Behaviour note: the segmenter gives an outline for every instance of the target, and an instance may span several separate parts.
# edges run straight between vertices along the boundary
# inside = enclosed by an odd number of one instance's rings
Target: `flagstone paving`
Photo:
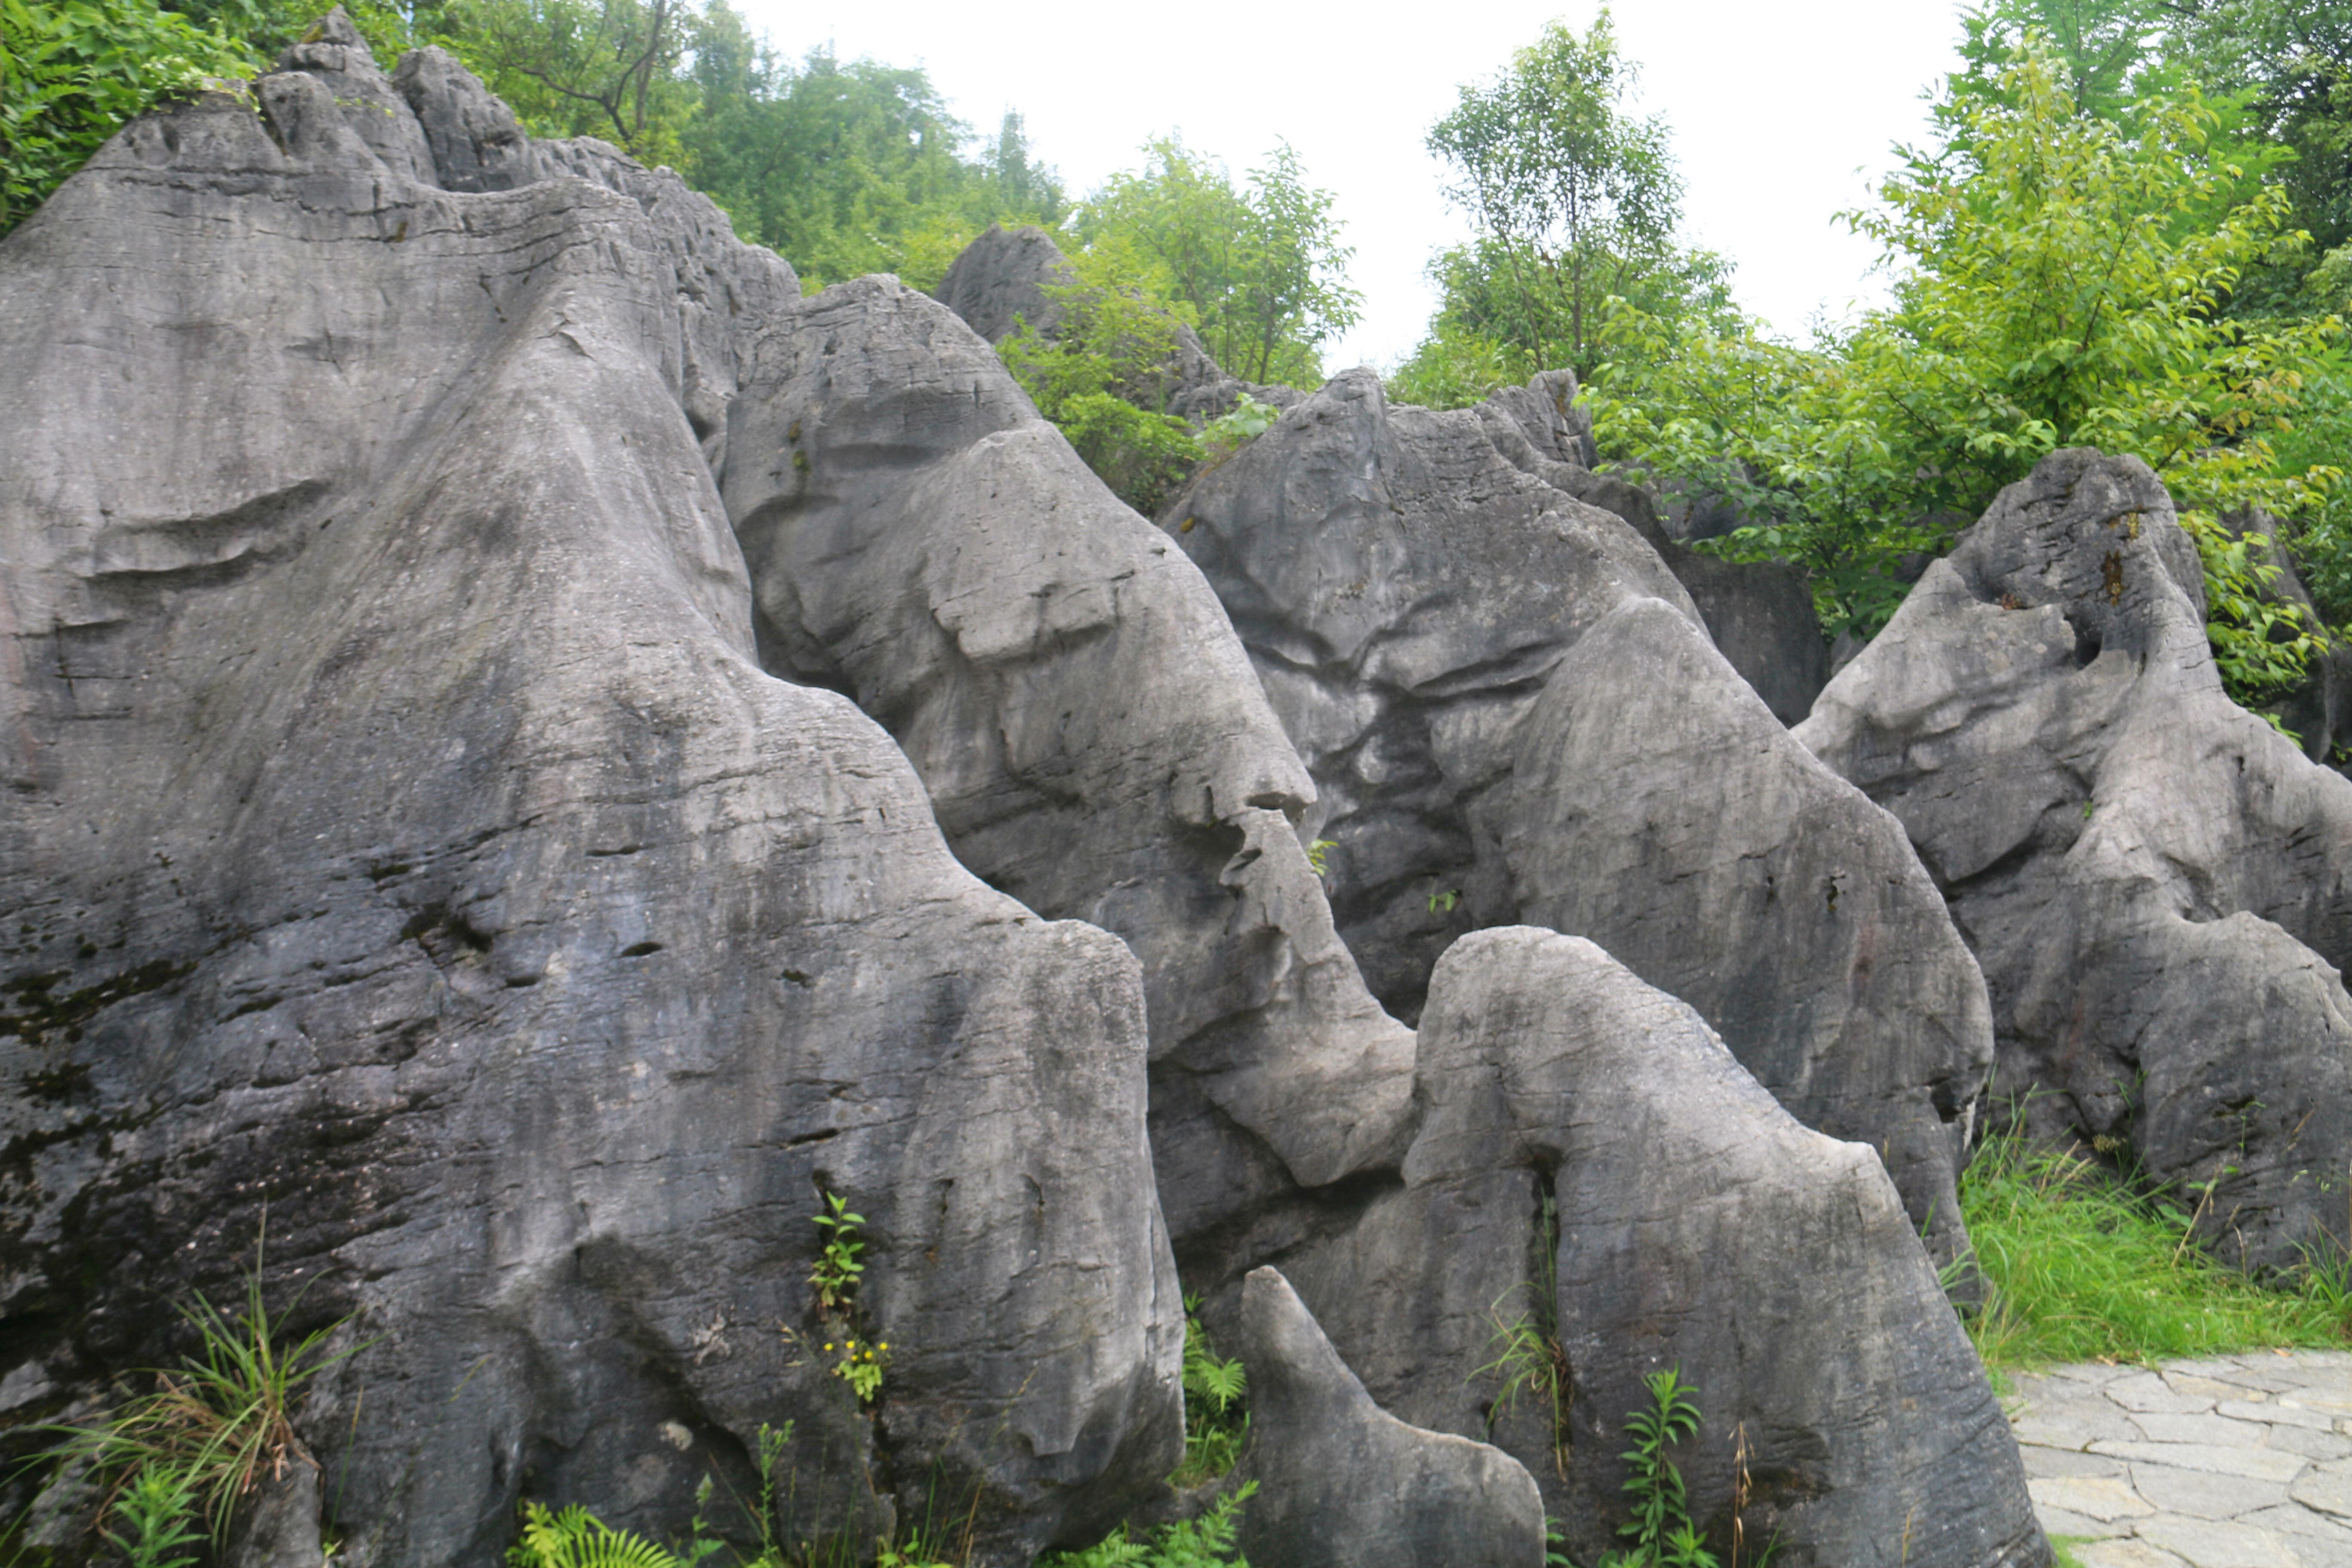
[[[2090,1538],[2073,1549],[2083,1568],[2352,1568],[2352,1352],[2264,1352],[2146,1367],[2088,1364],[2015,1377],[2009,1406],[2038,1514],[2052,1537]]]

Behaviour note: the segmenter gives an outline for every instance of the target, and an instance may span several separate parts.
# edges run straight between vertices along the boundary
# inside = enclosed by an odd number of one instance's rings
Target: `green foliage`
[[[824,1349],[838,1357],[831,1374],[847,1383],[862,1405],[870,1405],[877,1399],[887,1362],[889,1348],[887,1342],[867,1342],[853,1336],[836,1343],[826,1342]]]
[[[2282,1345],[2339,1346],[2352,1324],[2352,1279],[2336,1253],[2316,1257],[2279,1289],[2260,1285],[2208,1259],[2191,1242],[2192,1210],[2169,1193],[2145,1194],[2088,1151],[2035,1147],[2013,1131],[1988,1136],[1960,1180],[1961,1210],[1988,1295],[1969,1328],[1987,1365],[2008,1370],[2095,1359],[2145,1363]]]
[[[1132,1540],[1124,1526],[1102,1542],[1081,1552],[1052,1554],[1042,1561],[1041,1568],[1247,1568],[1247,1562],[1235,1550],[1240,1511],[1257,1487],[1252,1481],[1221,1500],[1198,1519],[1167,1525],[1144,1542]]]
[[[1453,406],[1547,368],[1569,365],[1586,376],[1600,361],[1606,301],[1621,297],[1665,320],[1725,317],[1729,265],[1717,256],[1685,248],[1675,239],[1683,188],[1662,119],[1635,119],[1624,110],[1636,71],[1619,53],[1611,16],[1605,6],[1585,35],[1555,21],[1495,79],[1461,87],[1457,105],[1429,132],[1428,145],[1452,170],[1447,195],[1472,216],[1478,238],[1441,254],[1431,268],[1444,298],[1435,332],[1400,373],[1407,400]]]
[[[1191,153],[1173,136],[1146,143],[1141,170],[1115,174],[1078,209],[1075,233],[1091,247],[1108,240],[1123,244],[1153,274],[1165,299],[1183,305],[1182,318],[1197,331],[1209,353],[1230,374],[1250,381],[1313,387],[1321,382],[1319,347],[1355,322],[1361,297],[1345,283],[1345,267],[1353,251],[1340,243],[1330,193],[1308,186],[1296,153],[1284,142],[1238,186],[1222,163]]]
[[[1328,876],[1327,858],[1329,849],[1337,847],[1337,841],[1318,837],[1311,841],[1307,849],[1307,854],[1311,869],[1319,879]]]
[[[524,1521],[520,1541],[506,1553],[509,1568],[688,1568],[679,1557],[643,1537],[609,1527],[579,1504],[553,1512],[539,1502],[526,1501],[522,1506]]]
[[[1059,426],[1079,455],[1121,500],[1146,516],[1154,516],[1205,453],[1188,422],[1166,410],[1176,387],[1178,331],[1183,308],[1174,302],[1165,268],[1123,239],[1108,237],[1071,258],[1071,277],[1044,289],[1062,315],[1050,336],[1025,321],[999,345],[1000,355],[1045,416]]]
[[[152,0],[0,0],[0,236],[15,227],[124,123],[165,99],[198,91],[208,79],[242,79],[258,68],[247,49],[235,37],[158,8]]]
[[[865,1268],[859,1258],[866,1245],[857,1233],[866,1217],[847,1210],[845,1198],[828,1192],[823,1194],[828,1211],[811,1217],[825,1233],[825,1238],[810,1279],[816,1292],[818,1311],[825,1316],[844,1312],[851,1307]]]
[[[1680,1382],[1677,1367],[1650,1373],[1644,1380],[1652,1399],[1650,1407],[1629,1413],[1626,1428],[1633,1447],[1621,1455],[1631,1468],[1622,1488],[1633,1507],[1632,1516],[1619,1527],[1619,1535],[1629,1542],[1628,1548],[1603,1560],[1602,1568],[1717,1568],[1717,1561],[1689,1518],[1683,1478],[1665,1451],[1696,1432],[1702,1418],[1691,1387]]]
[[[2137,106],[2133,130],[2076,113],[2062,71],[2038,43],[2010,62],[2000,98],[1959,110],[1967,132],[1930,153],[1913,153],[1883,188],[1885,207],[1853,220],[1904,263],[1894,305],[1808,351],[1698,331],[1620,306],[1609,330],[1621,356],[1601,377],[1595,414],[1605,451],[1728,494],[1760,521],[1715,547],[1736,559],[1783,554],[1811,566],[1828,629],[1873,632],[1901,598],[1895,568],[1905,552],[1941,550],[1952,531],[2055,447],[2082,445],[2145,458],[2169,486],[2207,561],[2214,649],[2241,701],[2259,700],[2297,678],[2320,638],[2277,606],[2259,609],[2261,565],[2233,552],[2221,513],[2254,505],[2288,517],[2318,509],[2338,475],[2329,464],[2288,465],[2278,447],[2344,336],[2336,319],[2233,320],[2222,310],[2245,268],[2291,244],[2285,195],[2273,184],[2227,205],[2243,171],[2211,155],[2218,115],[2193,86]]]
[[[1565,1353],[1538,1311],[1524,1312],[1507,1321],[1500,1310],[1508,1292],[1489,1308],[1495,1329],[1488,1346],[1494,1359],[1474,1371],[1473,1378],[1496,1375],[1499,1384],[1488,1415],[1488,1435],[1523,1393],[1541,1397],[1548,1408],[1556,1468],[1565,1479],[1567,1463],[1569,1378]]]
[[[193,1470],[152,1460],[145,1462],[115,1500],[113,1511],[122,1528],[101,1532],[123,1554],[131,1568],[186,1568],[199,1561],[195,1550],[205,1539],[195,1521],[199,1500]]]
[[[177,1370],[149,1373],[154,1386],[96,1426],[54,1427],[65,1438],[48,1456],[68,1467],[86,1466],[109,1490],[108,1512],[124,1512],[125,1537],[146,1544],[162,1558],[181,1526],[200,1513],[215,1544],[226,1542],[235,1509],[264,1482],[293,1465],[311,1463],[292,1426],[293,1407],[310,1380],[364,1347],[357,1344],[329,1353],[326,1344],[345,1319],[310,1332],[289,1347],[261,1293],[262,1253],[257,1249],[254,1268],[247,1278],[245,1311],[232,1318],[201,1297],[181,1315],[201,1338],[201,1354],[184,1358]],[[194,1511],[173,1516],[164,1510],[175,1497]]]
[[[1181,1373],[1186,1405],[1186,1450],[1184,1461],[1171,1478],[1171,1485],[1185,1489],[1221,1478],[1231,1470],[1246,1442],[1249,1422],[1245,1407],[1246,1376],[1241,1361],[1216,1357],[1198,1317],[1198,1296],[1186,1296],[1186,1327]]]
[[[1267,430],[1279,419],[1280,410],[1244,394],[1229,412],[1207,422],[1200,430],[1199,440],[1209,461],[1219,463]]]

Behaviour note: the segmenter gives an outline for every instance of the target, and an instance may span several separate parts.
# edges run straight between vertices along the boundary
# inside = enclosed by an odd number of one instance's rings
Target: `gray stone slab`
[[[2044,1444],[2053,1447],[2081,1449],[2100,1439],[2143,1440],[2143,1435],[2128,1415],[2111,1405],[2103,1408],[2035,1407],[2011,1421],[2020,1441]]]
[[[2137,1540],[2170,1552],[2197,1568],[2305,1568],[2301,1558],[2283,1535],[2242,1523],[2159,1516],[2137,1526]]]
[[[2305,1426],[2282,1422],[2273,1424],[2267,1428],[2271,1448],[2300,1454],[2315,1460],[2335,1460],[2352,1457],[2352,1438],[2335,1432],[2312,1429]]]
[[[2091,1452],[2187,1469],[2277,1482],[2290,1481],[2310,1463],[2301,1456],[2258,1448],[2235,1447],[2209,1444],[2102,1440],[2091,1444]]]
[[[2216,1406],[2216,1413],[2243,1420],[2263,1421],[2276,1425],[2293,1426],[2321,1432],[2334,1432],[2336,1420],[2326,1412],[2313,1409],[2302,1404],[2294,1395],[2284,1395],[2274,1399],[2223,1402]]]
[[[2128,1411],[2185,1414],[2211,1410],[2217,1396],[2184,1394],[2170,1387],[2158,1373],[2145,1371],[2107,1384],[2102,1391],[2106,1398]]]
[[[2021,1454],[2028,1478],[2122,1477],[2127,1474],[2126,1462],[2120,1459],[2082,1452],[2078,1450],[2021,1443]]]
[[[2127,1478],[2034,1478],[2028,1484],[2038,1515],[2042,1516],[2048,1530],[2047,1510],[2061,1510],[2109,1524],[2150,1516],[2158,1511],[2156,1506],[2140,1494]]]
[[[2212,1412],[2187,1414],[2142,1413],[2132,1418],[2147,1438],[2156,1442],[2205,1444],[2231,1447],[2265,1447],[2271,1430],[2267,1423],[2233,1418]]]
[[[2294,1500],[2319,1511],[2344,1518],[2352,1518],[2352,1460],[2314,1465],[2289,1489]]]
[[[2131,1471],[2135,1490],[2166,1513],[2210,1519],[2230,1519],[2260,1508],[2283,1504],[2289,1500],[2288,1483],[2151,1464],[2134,1464]]]
[[[2062,1539],[2095,1540],[2130,1535],[2136,1521],[2128,1519],[2108,1523],[2062,1509],[2036,1507],[2036,1516],[2045,1534],[2054,1541]]]
[[[2238,1521],[2273,1531],[2289,1539],[2311,1568],[2352,1568],[2352,1526],[2298,1504],[2292,1502],[2242,1515]]]
[[[2249,1394],[2269,1393],[2264,1378],[2230,1363],[2204,1363],[2219,1370],[2210,1373],[2189,1373],[2168,1365],[2158,1373],[2163,1382],[2175,1393],[2184,1396],[2218,1401],[2245,1398]]]
[[[2084,1568],[2190,1568],[2186,1560],[2145,1541],[2134,1537],[2095,1542],[2074,1549],[2076,1559]]]

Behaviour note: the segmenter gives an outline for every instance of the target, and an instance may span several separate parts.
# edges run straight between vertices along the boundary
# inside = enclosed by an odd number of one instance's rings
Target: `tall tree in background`
[[[1115,174],[1080,208],[1075,232],[1089,247],[1110,241],[1130,247],[1163,283],[1168,298],[1225,370],[1248,380],[1313,387],[1321,382],[1320,348],[1355,321],[1360,298],[1344,280],[1351,249],[1341,244],[1330,193],[1308,186],[1295,152],[1283,143],[1238,186],[1223,163],[1191,153],[1172,135],[1147,143],[1140,170]]]
[[[1569,366],[1588,377],[1602,357],[1601,333],[1607,300],[1625,296],[1656,315],[1727,318],[1728,262],[1682,244],[1678,232],[1683,185],[1661,117],[1636,118],[1626,108],[1638,71],[1620,54],[1611,16],[1605,7],[1582,36],[1555,21],[1496,79],[1461,87],[1457,105],[1431,130],[1426,143],[1452,173],[1446,194],[1474,219],[1478,237],[1441,254],[1431,267],[1444,298],[1434,334],[1398,376],[1403,395],[1450,403],[1482,395],[1491,382],[1522,380],[1538,369]]]

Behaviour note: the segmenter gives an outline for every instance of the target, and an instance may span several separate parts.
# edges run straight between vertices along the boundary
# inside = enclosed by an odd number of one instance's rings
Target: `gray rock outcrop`
[[[1626,1414],[1647,1404],[1643,1375],[1674,1367],[1697,1387],[1703,1426],[1673,1455],[1687,1483],[1692,1518],[1726,1552],[1744,1451],[1749,1549],[1780,1536],[1780,1563],[1801,1568],[2048,1563],[2003,1413],[1874,1151],[1802,1129],[1765,1093],[1689,1007],[1645,984],[1589,942],[1522,926],[1465,936],[1440,961],[1421,1031],[1422,1123],[1395,1187],[1374,1197],[1353,1230],[1294,1247],[1280,1267],[1380,1407],[1413,1426],[1490,1441],[1519,1459],[1539,1482],[1574,1561],[1593,1562],[1619,1544]],[[1511,1326],[1522,1328],[1520,1357],[1559,1377],[1557,1405],[1541,1384],[1501,1400]]]
[[[867,1549],[898,1504],[952,1499],[980,1563],[1024,1563],[1056,1536],[1098,1531],[1178,1457],[1181,1313],[1146,1146],[1144,985],[1132,955],[1100,930],[1041,920],[954,862],[914,772],[881,729],[838,695],[778,681],[756,663],[750,586],[705,452],[752,322],[799,297],[788,267],[734,240],[708,202],[594,144],[546,147],[546,176],[503,190],[442,189],[422,126],[485,124],[463,79],[404,70],[422,118],[331,22],[245,100],[218,94],[136,121],[0,246],[0,901],[8,932],[0,1030],[0,1332],[9,1426],[21,1429],[181,1349],[169,1300],[234,1301],[266,1208],[272,1300],[310,1281],[297,1329],[351,1313],[368,1347],[328,1378],[300,1421],[334,1482],[353,1563],[492,1564],[513,1537],[518,1497],[587,1503],[614,1523],[677,1538],[710,1472],[746,1497],[761,1426],[789,1424],[784,1539]],[[824,1192],[867,1216],[868,1266],[851,1326],[892,1346],[871,1412],[834,1375],[809,1288]],[[495,184],[478,151],[446,184]]]
[[[1297,1321],[1256,1335],[1270,1431],[1339,1399],[1363,1485],[1430,1511],[1474,1479],[1501,1559],[1527,1545],[1528,1478],[1475,1440],[1535,1458],[1584,1550],[1609,1538],[1617,1422],[1643,1370],[1680,1363],[1710,1404],[1693,1486],[1711,1530],[1725,1524],[1735,1434],[1753,1456],[1753,1529],[1784,1529],[1791,1563],[1988,1563],[2039,1561],[2006,1430],[1874,1152],[1798,1129],[1686,1009],[1580,941],[1525,929],[1472,938],[1444,959],[1419,1042],[1367,990],[1297,835],[1317,792],[1223,606],[1179,544],[1118,504],[950,311],[881,278],[814,297],[677,178],[593,142],[533,143],[452,59],[420,52],[388,79],[336,16],[254,89],[173,106],[132,125],[0,247],[0,1444],[100,1406],[113,1377],[184,1350],[166,1300],[233,1298],[268,1213],[266,1289],[297,1331],[348,1315],[356,1354],[324,1376],[296,1421],[318,1463],[249,1519],[245,1558],[310,1562],[325,1505],[356,1568],[489,1568],[528,1497],[676,1541],[708,1476],[751,1499],[767,1432],[789,1426],[772,1527],[798,1553],[854,1556],[918,1520],[955,1519],[957,1555],[988,1568],[1098,1537],[1160,1484],[1181,1449],[1181,1258],[1231,1315],[1255,1265],[1280,1257],[1348,1363]],[[1439,804],[1524,854],[1541,896],[1594,780],[1572,754],[1601,696],[1543,677],[1588,651],[1682,669],[1764,805],[1713,843],[1787,823],[1793,878],[1836,871],[1808,835],[1898,831],[1808,761],[1714,651],[1688,595],[1633,530],[1550,485],[1583,473],[1562,388],[1547,381],[1472,415],[1410,418],[1428,498],[1392,536],[1403,620],[1365,622],[1410,722],[1438,713],[1466,778],[1549,772],[1544,802]],[[1787,1057],[1877,1116],[1903,1170],[1902,1108],[1935,1102],[1922,1036],[1874,1039],[1894,1076],[1872,1079],[1811,1034]],[[1571,1376],[1559,1424],[1473,1384],[1513,1291]],[[1874,1017],[1854,937],[1762,921],[1787,994]],[[1910,943],[1927,995],[1951,979],[1890,862],[1854,853],[1894,893],[1845,891],[1868,940]],[[862,1215],[865,1274],[845,1306],[820,1312],[813,1282],[830,1198]],[[1264,1531],[1307,1517],[1313,1476],[1266,1452]],[[1517,622],[1461,643],[1477,566],[1496,573]],[[870,1403],[835,1374],[849,1334],[890,1347]],[[1709,860],[1658,922],[1734,908]],[[1428,575],[1441,521],[1486,542],[1456,575]],[[1898,1507],[1932,1495],[1937,1522],[1890,1532]],[[1346,1365],[1417,1435],[1360,1404]],[[53,1498],[43,1540],[87,1521]]]
[[[1251,1400],[1250,1446],[1233,1475],[1234,1485],[1255,1481],[1260,1489],[1242,1516],[1240,1552],[1256,1568],[1542,1568],[1547,1548],[1542,1499],[1534,1479],[1517,1460],[1486,1444],[1412,1427],[1381,1410],[1339,1356],[1282,1274],[1262,1267],[1248,1275],[1242,1290],[1240,1356],[1247,1368]]]
[[[750,563],[763,660],[777,674],[846,691],[889,729],[926,782],[943,828],[965,865],[1041,914],[1089,921],[1122,936],[1142,959],[1152,1039],[1154,1131],[1164,1205],[1180,1243],[1288,1185],[1317,1188],[1394,1161],[1408,1126],[1413,1040],[1367,993],[1292,826],[1315,795],[1210,587],[1174,545],[1111,496],[1024,396],[984,342],[942,307],[888,279],[847,283],[781,310],[753,350],[730,422],[723,495]]]
[[[2352,1005],[2339,976],[2352,954],[2352,784],[2228,700],[2207,643],[2201,566],[2162,486],[2143,462],[2074,449],[2053,454],[1998,499],[1948,559],[1931,565],[1889,625],[1832,682],[1796,736],[1899,817],[1983,964],[1994,1009],[2000,1076],[2036,1131],[2129,1149],[2149,1176],[2191,1196],[2204,1237],[2223,1256],[2260,1267],[2296,1264],[2303,1246],[2346,1238],[2339,1173],[2352,1163]]]
[[[1983,981],[1897,824],[1811,756],[1712,645],[1697,606],[1654,548],[1618,513],[1576,499],[1581,491],[1636,512],[1625,484],[1575,465],[1584,435],[1564,372],[1468,412],[1391,407],[1369,371],[1338,378],[1176,499],[1161,521],[1215,586],[1321,796],[1306,831],[1328,838],[1332,909],[1376,995],[1412,1017],[1437,954],[1468,930],[1529,920],[1593,939],[1647,980],[1693,1004],[1758,1077],[1806,1124],[1882,1149],[1916,1222],[1933,1227],[1941,1255],[1959,1250],[1955,1182],[1970,1111],[1992,1060]]]

